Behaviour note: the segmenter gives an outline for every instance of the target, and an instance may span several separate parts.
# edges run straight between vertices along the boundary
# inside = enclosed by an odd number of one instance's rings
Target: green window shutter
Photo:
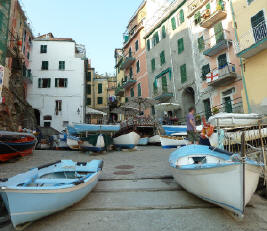
[[[156,78],[153,83],[153,91],[154,95],[156,95],[158,91],[157,80]]]
[[[68,86],[68,79],[64,79],[64,87],[67,88]]]
[[[98,84],[98,94],[102,94],[102,90],[103,92],[102,88],[102,84],[100,84],[102,83]]]
[[[166,38],[166,28],[164,24],[162,27],[162,37],[163,39]]]
[[[167,93],[168,92],[167,79],[165,75],[163,76],[162,77],[162,91],[163,93]]]
[[[204,40],[203,36],[202,36],[198,38],[198,48],[200,52],[204,50],[205,48]]]
[[[216,40],[216,43],[218,43],[222,41],[223,39],[224,41],[224,34],[223,27],[221,22],[217,23],[214,27],[214,32]]]
[[[148,38],[146,44],[147,42],[147,51],[150,51],[151,47],[150,46],[150,40]]]
[[[227,64],[227,55],[225,54],[221,54],[223,55],[219,55],[217,59],[218,59],[218,63],[219,69],[220,69],[224,68]]]
[[[133,97],[134,97],[134,88],[131,88],[130,91],[130,96]]]
[[[153,73],[155,70],[155,66],[156,68],[155,64],[155,60],[154,57],[151,61],[151,69]]]
[[[160,59],[161,65],[165,64],[165,53],[163,50],[160,54]]]
[[[38,80],[38,88],[41,88],[42,80],[40,77]]]
[[[187,80],[187,79],[186,64],[182,65],[180,67],[181,83],[185,83]]]
[[[90,95],[91,95],[91,84],[88,84],[87,87],[87,94]]]
[[[207,74],[211,73],[210,72],[210,65],[209,64],[202,66],[202,77],[201,75],[202,79],[206,79]]]
[[[209,2],[206,6],[206,9],[210,9],[210,4]]]
[[[129,57],[132,57],[132,49],[130,47],[129,52]]]
[[[135,43],[135,50],[138,51],[139,47],[139,43],[138,39]]]
[[[128,101],[128,97],[126,97],[125,100],[126,104]]]
[[[58,87],[58,80],[60,79],[56,78],[55,81],[55,87]]]
[[[159,42],[159,35],[157,31],[156,34],[156,38],[155,36],[156,40],[156,44],[160,43]]]
[[[132,66],[129,71],[129,77],[132,78],[133,76],[133,71]]]
[[[91,98],[87,98],[87,105],[91,105]]]
[[[141,83],[138,83],[138,97],[141,97],[142,96]]]
[[[102,97],[98,97],[98,104],[101,105],[103,104],[103,98]]]
[[[183,38],[179,38],[181,39],[178,39],[178,54],[181,54],[184,50],[184,43]]]
[[[179,13],[180,24],[181,23],[185,22],[184,21],[184,12],[182,8]]]
[[[139,73],[140,71],[140,61],[138,59],[136,66],[136,72]]]
[[[48,82],[48,88],[52,87],[51,86],[51,79],[49,77]]]
[[[196,24],[197,24],[201,22],[201,14],[199,10],[194,16],[195,25]]]
[[[65,70],[65,61],[59,61],[59,70]]]
[[[171,20],[172,29],[175,30],[176,28],[176,21],[174,16]]]

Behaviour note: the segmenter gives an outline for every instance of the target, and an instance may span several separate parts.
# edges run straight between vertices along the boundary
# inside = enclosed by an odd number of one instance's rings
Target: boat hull
[[[113,139],[114,144],[116,147],[128,149],[133,149],[138,143],[140,139],[140,135],[139,135],[135,132],[130,132],[130,133],[123,135],[117,137]]]
[[[141,146],[146,146],[148,144],[149,140],[149,138],[147,137],[143,138],[140,138],[138,145]]]
[[[68,147],[72,150],[79,150],[79,143],[78,139],[76,139],[68,137],[67,139],[67,143]]]
[[[94,177],[87,182],[76,186],[71,188],[52,190],[7,190],[1,193],[2,197],[7,208],[9,212],[14,227],[25,223],[34,221],[51,214],[65,209],[65,208],[69,207],[78,202],[86,196],[97,184],[100,172],[98,172]],[[27,201],[27,206],[25,206],[25,201]]]
[[[160,135],[156,135],[149,138],[149,143],[152,144],[161,144],[161,142]]]
[[[161,145],[163,149],[169,149],[176,148],[180,146],[184,146],[189,144],[189,141],[185,139],[175,137],[167,136],[161,136],[160,139],[161,141]]]
[[[95,146],[91,144],[87,141],[82,141],[80,144],[80,149],[84,151],[87,151],[100,152],[105,150],[105,142],[103,136],[104,135],[99,135],[97,141],[96,145]]]
[[[184,170],[177,168],[171,167],[173,175],[178,184],[191,193],[202,199],[231,211],[239,215],[243,215],[245,205],[249,202],[257,187],[260,175],[261,167],[248,164],[246,164],[245,169],[245,199],[243,196],[243,167],[241,163],[236,163],[232,165],[213,168],[205,169]]]

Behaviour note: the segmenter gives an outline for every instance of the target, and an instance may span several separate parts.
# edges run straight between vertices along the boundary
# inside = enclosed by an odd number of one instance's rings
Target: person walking
[[[192,144],[199,144],[199,136],[196,129],[195,116],[194,117],[195,113],[195,109],[194,107],[190,107],[189,112],[187,116],[187,131],[188,139],[191,145]]]

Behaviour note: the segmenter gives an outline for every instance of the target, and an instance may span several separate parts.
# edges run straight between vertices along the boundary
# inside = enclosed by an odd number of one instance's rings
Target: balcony
[[[209,86],[215,87],[219,87],[226,86],[232,83],[236,80],[237,77],[235,65],[230,63],[228,63],[222,67],[214,69],[212,72],[207,75],[207,82]]]
[[[258,25],[257,26],[252,28],[246,33],[239,37],[239,42],[234,43],[237,56],[243,58],[249,58],[253,56],[266,49],[267,49],[267,26],[266,28],[267,21],[264,21]]]
[[[129,69],[128,68],[135,62],[135,58],[130,56],[129,56],[125,58],[121,64],[121,68],[120,66],[121,70]]]
[[[166,102],[168,101],[174,96],[173,93],[168,92],[164,92],[157,94],[159,93],[154,92],[154,99],[162,103],[162,102]]]
[[[203,53],[203,55],[210,57],[216,55],[227,48],[232,45],[232,41],[230,38],[230,32],[226,30],[224,30],[212,36],[208,39],[205,40],[205,49]]]
[[[209,29],[210,28],[215,24],[221,20],[225,19],[227,15],[227,12],[223,10],[219,9],[220,10],[215,10],[215,12],[214,12],[209,15],[208,11],[207,9],[203,15],[204,20],[200,23],[200,25],[201,27]]]
[[[195,14],[195,12],[202,8],[203,6],[209,2],[209,0],[192,0],[191,3],[188,4],[188,18]]]
[[[118,87],[117,87],[115,91],[115,95],[118,96],[123,97],[124,95],[124,88],[120,86]]]
[[[125,77],[125,80],[123,84],[123,88],[126,89],[131,87],[135,85],[136,81],[135,79],[134,81],[134,79],[130,77],[130,78]]]

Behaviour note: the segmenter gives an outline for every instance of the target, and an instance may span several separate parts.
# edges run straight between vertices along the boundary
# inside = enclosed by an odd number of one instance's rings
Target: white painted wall
[[[30,64],[30,68],[32,71],[33,79],[33,83],[28,86],[28,92],[27,101],[31,104],[34,109],[40,110],[40,125],[44,127],[44,122],[43,117],[46,115],[52,115],[51,127],[52,127],[60,131],[64,129],[63,125],[63,121],[68,121],[70,125],[74,123],[80,123],[84,122],[84,115],[85,99],[84,95],[85,83],[85,79],[84,60],[75,57],[75,42],[67,41],[63,41],[33,40]],[[51,87],[46,89],[42,88],[38,88],[38,78],[51,78]],[[68,78],[68,84],[67,88],[55,88],[55,78]],[[62,113],[56,115],[55,111],[56,105],[55,100],[62,100]],[[41,70],[42,61],[49,61],[49,71]],[[40,54],[40,45],[47,45],[47,54]],[[63,71],[59,70],[59,61],[65,61],[65,70]],[[78,113],[78,108],[81,113]]]

